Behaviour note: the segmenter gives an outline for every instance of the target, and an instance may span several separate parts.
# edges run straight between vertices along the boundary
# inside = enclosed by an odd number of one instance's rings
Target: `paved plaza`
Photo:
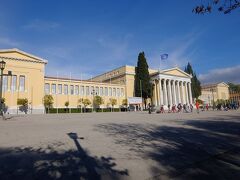
[[[239,179],[240,175],[240,110],[236,111],[213,111],[197,113],[149,114],[145,112],[103,113],[79,114],[22,115],[9,116],[4,120],[0,120],[0,179],[45,179],[134,179],[138,180],[145,179]]]

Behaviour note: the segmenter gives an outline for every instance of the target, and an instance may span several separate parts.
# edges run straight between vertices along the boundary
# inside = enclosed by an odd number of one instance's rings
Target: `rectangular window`
[[[108,89],[109,88],[105,87],[105,96],[108,96]]]
[[[45,94],[49,94],[50,92],[50,85],[47,83],[45,83]]]
[[[121,89],[117,88],[117,95],[119,98],[120,94],[120,90]]]
[[[25,89],[25,76],[20,76],[19,79],[19,91],[24,91]]]
[[[113,95],[115,98],[116,94],[116,88],[113,88]]]
[[[95,90],[96,95],[99,95],[99,87],[96,87],[96,92]]]
[[[89,95],[90,93],[89,86],[86,86],[86,95]]]
[[[7,91],[8,87],[8,76],[3,76],[3,82],[2,89],[3,91]]]
[[[103,87],[100,87],[100,96],[103,96]]]
[[[83,96],[84,94],[84,86],[80,86],[80,95]],[[89,92],[89,89],[88,90]]]
[[[125,89],[121,88],[121,95],[123,98],[124,94],[124,90]]]
[[[11,79],[11,89],[12,91],[16,91],[17,80],[17,76],[15,75],[13,75]]]
[[[72,85],[70,85],[70,94],[73,95],[74,93],[74,86]]]
[[[68,93],[68,85],[65,84],[64,87],[64,94],[67,95]]]
[[[90,89],[90,95],[93,95],[94,91],[94,86],[91,86]]]
[[[109,88],[109,96],[112,96],[112,88]]]
[[[62,84],[58,84],[58,94],[62,94]]]
[[[75,85],[75,95],[79,95],[79,86],[77,85]]]
[[[56,84],[52,84],[52,94],[56,94]]]

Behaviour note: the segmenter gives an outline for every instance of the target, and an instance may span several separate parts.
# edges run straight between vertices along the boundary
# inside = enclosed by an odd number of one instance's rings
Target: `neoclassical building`
[[[53,108],[64,108],[67,100],[70,108],[77,108],[79,105],[79,99],[87,98],[92,102],[95,94],[103,97],[104,103],[100,106],[103,108],[110,106],[109,102],[111,98],[116,99],[117,103],[115,107],[121,107],[124,99],[130,98],[134,98],[135,71],[135,67],[126,65],[104,73],[90,79],[85,80],[60,77],[51,77],[45,75],[45,67],[48,61],[47,60],[17,49],[2,49],[0,52],[0,61],[2,60],[6,62],[2,84],[3,96],[5,99],[6,113],[20,113],[17,103],[17,99],[22,98],[28,98],[28,113],[44,113],[43,97],[47,94],[53,95],[54,101]],[[155,106],[166,105],[164,106],[182,103],[192,103],[191,82],[191,76],[178,68],[173,68],[159,71],[153,69],[149,69],[151,80],[154,85],[153,96],[152,101]],[[8,71],[12,71],[11,75],[7,76]],[[90,104],[88,108],[93,107]]]
[[[223,82],[219,82],[221,83],[206,84],[201,86],[201,96],[198,98],[200,99],[206,104],[213,105],[213,102],[217,101],[219,99],[220,101],[220,99],[224,100],[228,100],[230,96],[229,95],[229,88],[228,84],[227,84]]]
[[[158,71],[160,70],[149,69],[151,80],[154,85],[153,96],[153,104],[156,106],[164,105],[164,106],[176,104],[192,104],[191,80],[191,76],[180,69],[176,67],[169,69]],[[111,82],[123,84],[126,86],[126,97],[134,97],[135,71],[135,67],[126,65],[108,72],[102,74],[92,79],[98,81],[109,83]]]

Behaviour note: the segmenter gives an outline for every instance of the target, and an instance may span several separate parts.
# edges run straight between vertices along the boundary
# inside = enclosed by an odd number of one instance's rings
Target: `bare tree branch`
[[[218,11],[223,12],[225,14],[227,14],[231,12],[231,11],[236,9],[240,7],[240,0],[209,0],[207,4],[205,4],[197,5],[197,6],[193,8],[192,12],[197,14],[201,14],[210,13],[212,12],[212,8],[218,6]]]

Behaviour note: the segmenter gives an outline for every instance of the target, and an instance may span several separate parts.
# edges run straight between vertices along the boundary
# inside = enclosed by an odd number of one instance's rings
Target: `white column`
[[[171,80],[169,80],[168,83],[168,93],[169,91],[168,95],[169,97],[168,96],[169,100],[169,104],[172,105],[172,95],[171,84]]]
[[[163,105],[162,92],[161,85],[162,87],[161,80],[159,77],[159,94],[160,102],[160,106]]]
[[[192,94],[191,87],[191,83],[189,81],[188,85],[189,89],[189,96],[190,102],[188,103],[192,104]]]
[[[175,85],[176,81],[173,81],[173,92],[174,102],[175,106],[177,104],[176,91],[176,86]]]
[[[164,90],[164,105],[167,105],[168,101],[167,103],[167,92],[166,83],[166,79],[164,79],[164,88],[163,86]]]
[[[182,103],[185,104],[186,104],[185,94],[184,89],[184,83],[183,80],[181,84],[182,94]]]
[[[177,85],[178,97],[178,103],[179,103],[183,102],[181,101],[180,88],[180,83],[181,82],[177,81]]]
[[[157,106],[157,87],[156,80],[154,80],[155,88],[154,86],[155,99],[155,106]]]
[[[189,97],[187,85],[187,82],[185,82],[185,86],[186,98],[186,103],[190,104],[189,103]]]

